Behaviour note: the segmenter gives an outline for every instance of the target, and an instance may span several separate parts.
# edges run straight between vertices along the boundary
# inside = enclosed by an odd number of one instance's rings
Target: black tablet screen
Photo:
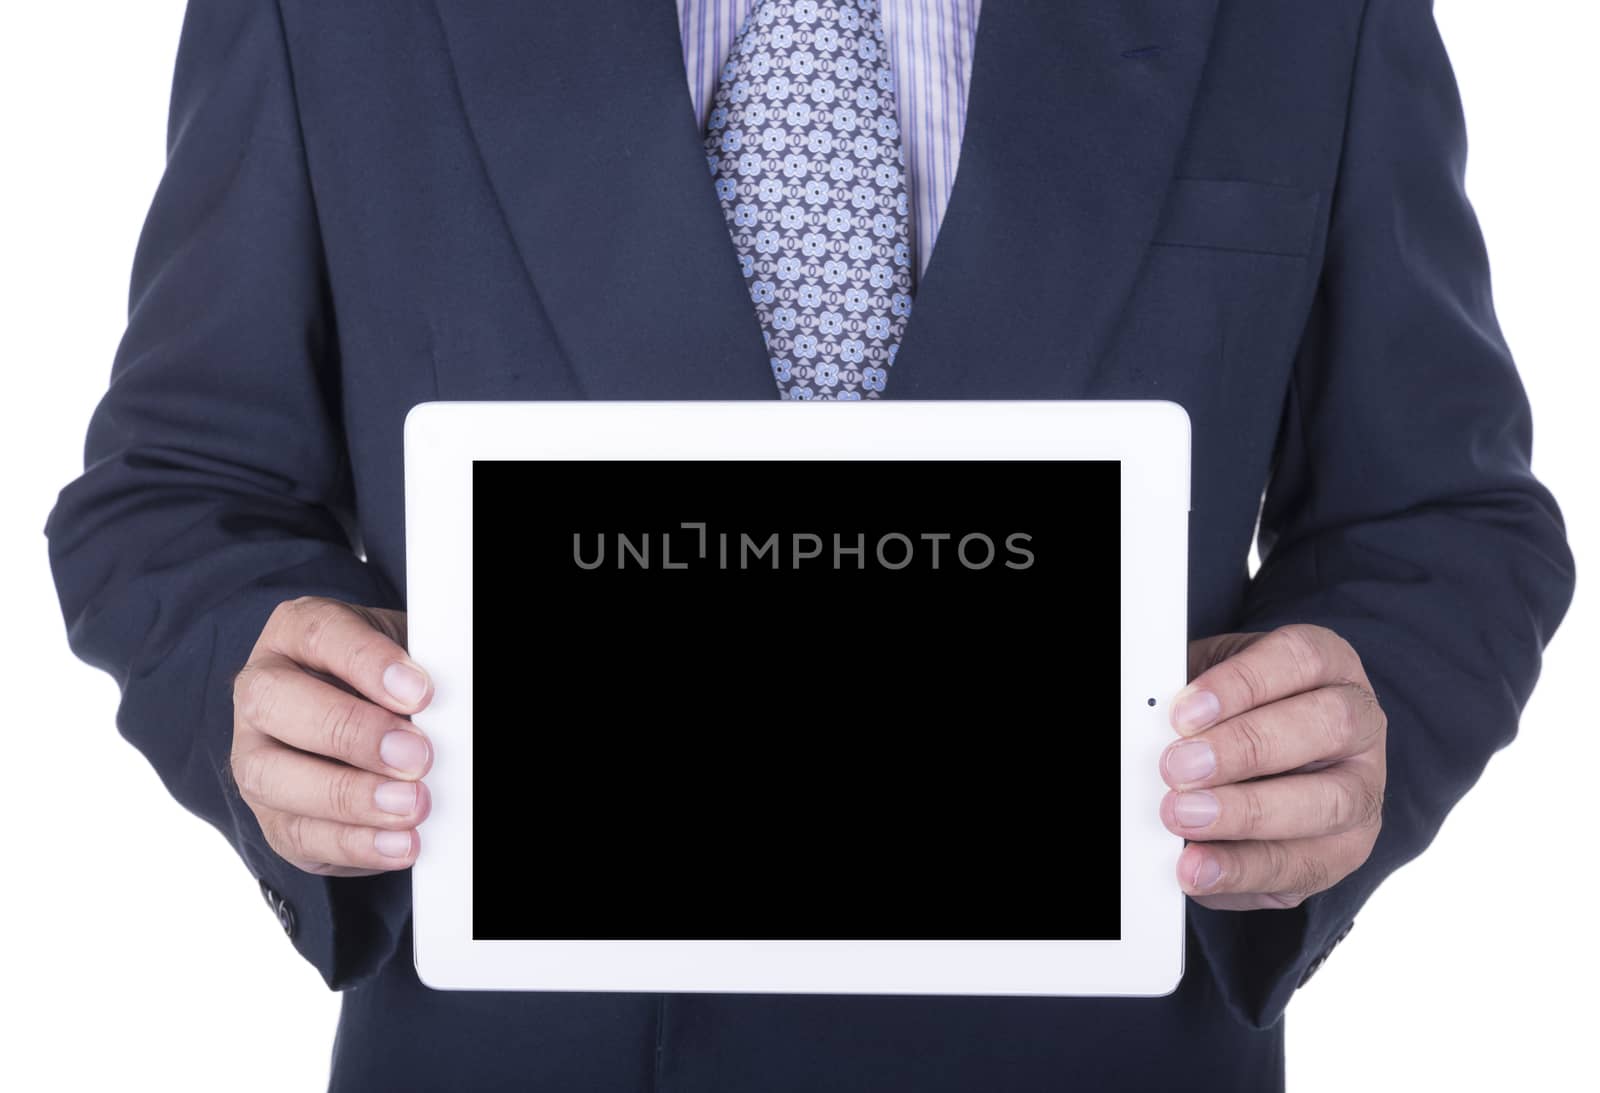
[[[1119,935],[1120,464],[1113,462],[477,462],[474,466],[474,936],[479,939],[958,938],[1116,939]]]

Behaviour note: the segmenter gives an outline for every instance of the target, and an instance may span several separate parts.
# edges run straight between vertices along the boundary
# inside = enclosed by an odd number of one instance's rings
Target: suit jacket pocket
[[[1317,191],[1253,181],[1183,178],[1173,180],[1152,244],[1160,246],[1189,247],[1301,257],[1308,254],[1315,239],[1321,194]]]

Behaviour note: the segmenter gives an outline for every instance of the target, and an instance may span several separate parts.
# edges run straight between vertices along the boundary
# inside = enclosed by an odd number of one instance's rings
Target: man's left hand
[[[1386,719],[1355,649],[1328,628],[1297,623],[1265,633],[1225,634],[1189,643],[1190,684],[1173,699],[1172,724],[1182,737],[1167,748],[1160,759],[1163,778],[1173,788],[1162,801],[1161,815],[1166,828],[1190,841],[1178,860],[1182,889],[1206,907],[1222,910],[1287,909],[1342,880],[1368,859],[1379,831],[1386,776]]]

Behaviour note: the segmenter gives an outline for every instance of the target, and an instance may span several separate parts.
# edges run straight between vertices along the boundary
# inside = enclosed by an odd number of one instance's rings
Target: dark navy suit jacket
[[[228,780],[231,681],[276,602],[304,593],[403,607],[401,422],[411,405],[431,399],[775,398],[760,333],[701,154],[670,0],[209,0],[191,5],[177,63],[168,166],[137,255],[128,331],[88,436],[85,474],[63,490],[46,531],[73,649],[121,683],[120,724],[179,800],[229,837],[301,951],[345,997],[332,1071],[337,1090],[429,1088],[625,1091],[1272,1089],[1281,1085],[1283,1008],[1385,875],[1420,852],[1517,723],[1575,582],[1560,509],[1530,471],[1530,409],[1493,315],[1484,249],[1463,189],[1464,133],[1454,81],[1425,0],[1253,4],[1229,0],[987,0],[982,13],[960,171],[887,398],[1161,398],[1187,407],[1194,436],[1190,636],[1311,621],[1340,632],[1363,658],[1389,720],[1389,796],[1376,853],[1360,871],[1294,910],[1223,913],[1192,907],[1187,975],[1175,995],[1152,1001],[432,993],[418,984],[409,956],[407,875],[329,880],[295,871],[271,851]],[[1262,568],[1251,580],[1246,561],[1258,518]]]

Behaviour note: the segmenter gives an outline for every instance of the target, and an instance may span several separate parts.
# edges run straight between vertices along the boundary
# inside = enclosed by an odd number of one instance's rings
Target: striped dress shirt
[[[954,182],[965,120],[976,28],[982,0],[882,0],[881,11],[897,92],[897,108],[906,157],[914,249],[918,272],[925,272]],[[692,100],[701,131],[706,126],[722,67],[744,21],[761,0],[677,0],[685,61]]]

